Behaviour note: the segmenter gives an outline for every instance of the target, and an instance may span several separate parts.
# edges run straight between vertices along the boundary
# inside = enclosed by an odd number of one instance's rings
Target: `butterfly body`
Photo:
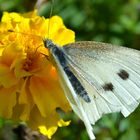
[[[57,69],[59,73],[60,78],[60,82],[63,88],[65,94],[72,108],[75,112],[83,121],[87,129],[90,139],[95,139],[93,133],[91,124],[95,124],[96,121],[104,114],[115,112],[121,112],[125,117],[129,115],[138,105],[140,101],[140,52],[136,50],[130,49],[123,47],[112,46],[111,44],[100,43],[89,41],[78,42],[66,45],[62,47],[59,47],[49,40],[44,40],[44,44],[46,48],[48,48],[51,55],[53,59],[54,64]]]

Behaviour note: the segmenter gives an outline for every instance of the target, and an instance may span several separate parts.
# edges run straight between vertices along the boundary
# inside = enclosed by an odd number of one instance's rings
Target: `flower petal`
[[[69,125],[71,121],[65,121],[61,119],[60,121],[59,119],[58,125],[59,127],[68,126]]]
[[[50,140],[52,136],[56,131],[57,129],[57,127],[52,127],[48,129],[44,126],[39,126],[39,130],[42,134],[46,135]]]
[[[30,116],[31,109],[32,109],[34,104],[30,93],[29,86],[28,87],[29,83],[29,80],[27,79],[25,79],[24,83],[22,85],[21,90],[19,96],[19,105],[22,105],[23,107],[22,113],[21,113],[19,118],[23,121],[28,121]]]
[[[65,27],[61,18],[57,16],[53,16],[50,20],[50,24],[49,31],[50,29],[49,33],[50,31],[50,36],[49,38],[53,40],[56,44],[58,44],[62,46],[66,44],[71,43],[75,41],[75,33],[71,30],[70,30]],[[60,35],[61,33],[61,37]],[[67,36],[69,37],[66,37]]]
[[[35,77],[35,76],[30,78],[30,90],[34,101],[41,113],[41,114],[45,117],[53,111],[55,111],[56,108],[59,107],[65,110],[68,110],[69,108],[67,104],[69,104],[68,103],[63,93],[62,89],[58,83],[58,81],[51,81],[53,80],[52,78],[48,76],[40,77]]]
[[[16,89],[15,87],[7,88],[0,87],[0,113],[2,117],[7,118],[8,118],[8,119],[12,117],[13,109],[13,108],[15,105],[17,101],[16,100]]]
[[[10,70],[9,67],[8,67],[4,65],[0,64],[0,84],[3,85],[4,88],[8,88],[16,84],[17,84],[18,80],[15,76],[13,71]]]

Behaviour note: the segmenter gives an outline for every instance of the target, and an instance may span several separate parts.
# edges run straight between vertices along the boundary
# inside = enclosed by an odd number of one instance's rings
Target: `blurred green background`
[[[140,0],[80,0],[55,0],[53,3],[53,14],[51,15],[60,15],[63,19],[66,26],[76,32],[76,40],[91,40],[112,43],[112,44],[121,45],[133,48],[140,50]],[[129,117],[125,118],[120,114],[116,113],[103,116],[96,124],[94,127],[94,131],[96,135],[97,140],[140,140],[140,105]],[[65,116],[66,119],[71,119],[72,121],[70,126],[64,128],[60,128],[57,132],[53,137],[53,140],[89,140],[84,125],[76,116],[72,113]],[[0,0],[0,17],[3,11],[25,12],[29,11],[34,9],[34,6],[36,1],[34,0]],[[52,2],[46,1],[40,5],[39,14],[49,18],[50,13],[50,9]],[[5,123],[5,120],[0,120],[0,127],[2,128]]]

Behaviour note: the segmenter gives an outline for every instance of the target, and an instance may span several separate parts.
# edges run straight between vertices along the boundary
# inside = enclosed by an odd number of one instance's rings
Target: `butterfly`
[[[59,74],[60,83],[69,102],[71,106],[74,111],[80,118],[84,123],[87,130],[89,136],[91,140],[95,139],[92,126],[95,122],[101,118],[103,114],[115,112],[120,112],[126,117],[135,110],[138,105],[140,101],[140,51],[123,47],[113,45],[109,44],[91,41],[82,41],[74,43],[68,44],[62,47],[60,47],[48,39],[44,39],[44,43],[45,47],[49,50],[50,56],[50,60],[57,70]]]

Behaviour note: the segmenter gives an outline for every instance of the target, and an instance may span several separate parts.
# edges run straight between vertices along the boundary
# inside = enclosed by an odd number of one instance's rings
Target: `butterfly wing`
[[[94,140],[95,138],[94,134],[93,133],[93,129],[89,120],[85,111],[84,110],[83,106],[82,105],[80,101],[79,103],[79,98],[77,94],[75,93],[74,89],[71,84],[70,79],[69,81],[68,77],[64,71],[64,70],[57,58],[56,58],[54,54],[55,64],[56,62],[56,67],[58,71],[61,85],[68,100],[71,106],[75,113],[76,112],[79,116],[82,120],[83,120],[86,127],[88,133],[91,140]]]
[[[90,103],[85,102],[83,99],[79,98],[79,102],[81,103],[83,109],[91,123],[93,124],[104,114],[113,112],[117,112],[121,111],[121,112],[125,117],[129,115],[138,105],[140,101],[140,53],[139,51],[122,47],[112,46],[111,44],[99,43],[91,41],[86,41],[82,42],[79,42],[67,45],[62,48],[66,56],[67,61],[71,69],[75,75],[79,80],[87,91],[91,101]]]

